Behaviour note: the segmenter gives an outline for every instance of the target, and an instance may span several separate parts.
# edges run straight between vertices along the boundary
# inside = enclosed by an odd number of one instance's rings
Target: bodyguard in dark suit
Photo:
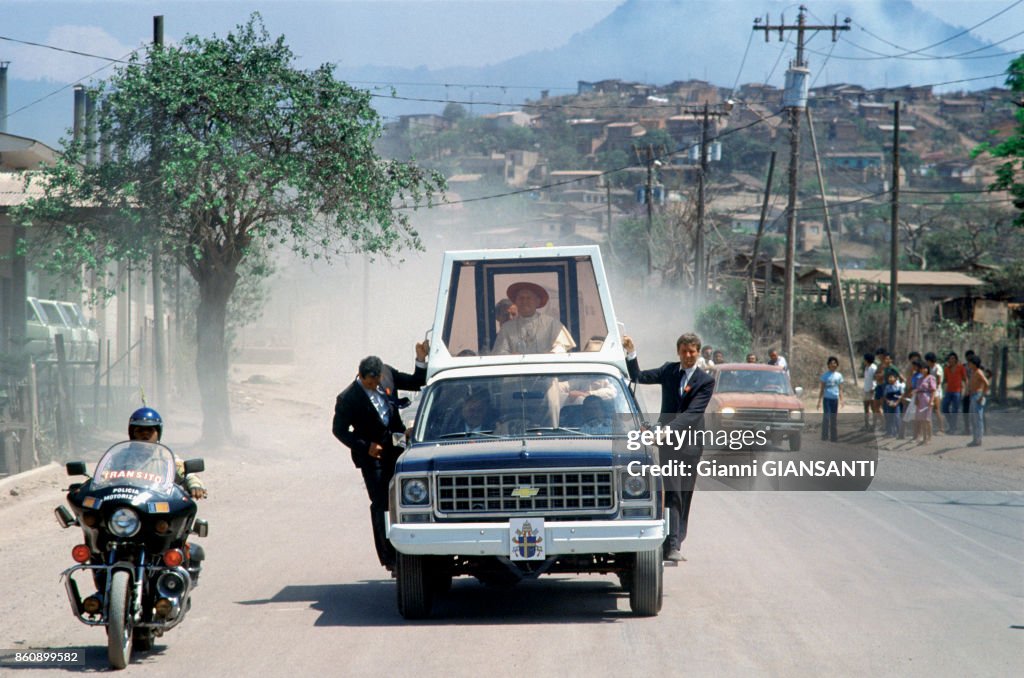
[[[395,558],[393,548],[387,540],[385,532],[385,515],[388,509],[388,485],[394,473],[395,463],[401,451],[394,443],[394,434],[404,434],[405,430],[399,411],[398,390],[418,391],[425,383],[426,373],[425,359],[429,349],[427,341],[416,345],[416,368],[413,374],[404,373],[384,364],[376,355],[365,358],[359,363],[359,374],[356,380],[337,396],[332,429],[334,436],[350,449],[353,463],[362,473],[370,501],[371,522],[376,550],[382,565],[391,569]]]
[[[627,367],[631,378],[641,384],[660,384],[662,397],[659,424],[678,430],[702,430],[704,426],[704,413],[712,395],[715,379],[696,366],[701,347],[701,340],[696,334],[689,333],[681,335],[677,341],[678,362],[668,362],[658,368],[640,371],[632,338],[624,337],[623,346],[627,354]],[[686,538],[688,518],[696,479],[695,468],[702,454],[701,445],[684,446],[678,451],[673,448],[663,450],[662,459],[673,458],[688,464],[689,475],[665,477],[665,500],[670,522],[669,533],[664,544],[665,559],[678,562],[684,559],[680,551],[681,542]]]

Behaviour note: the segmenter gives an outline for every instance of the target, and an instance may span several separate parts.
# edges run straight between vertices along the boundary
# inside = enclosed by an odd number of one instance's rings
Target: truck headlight
[[[113,513],[109,521],[108,526],[111,532],[116,536],[124,538],[130,537],[136,534],[140,528],[140,521],[136,512],[129,508],[120,508]]]
[[[648,486],[647,479],[642,476],[635,476],[627,473],[623,475],[622,490],[624,498],[633,499],[639,499],[648,496]]]
[[[726,407],[721,409],[720,414],[724,417],[731,417],[735,414],[736,410],[731,407]]]
[[[425,479],[417,478],[407,479],[402,481],[402,499],[404,505],[426,505],[429,501],[429,491],[427,483]]]
[[[803,419],[803,414],[804,414],[803,410],[791,410],[789,414],[790,419],[795,421],[799,421]]]

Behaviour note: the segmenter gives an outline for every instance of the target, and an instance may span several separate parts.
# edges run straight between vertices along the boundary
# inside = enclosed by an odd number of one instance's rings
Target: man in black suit
[[[678,362],[668,362],[658,368],[640,371],[633,341],[628,337],[623,338],[630,378],[642,384],[661,384],[662,397],[659,424],[678,430],[702,430],[704,426],[704,413],[712,394],[715,380],[707,373],[696,366],[701,347],[700,339],[695,333],[685,333],[677,339]],[[676,562],[684,560],[679,548],[686,536],[688,519],[696,477],[695,467],[702,453],[701,445],[690,445],[677,451],[673,448],[668,449],[665,456],[674,455],[688,465],[689,475],[665,477],[665,500],[670,522],[669,533],[664,544],[665,559]]]
[[[385,535],[385,516],[388,509],[388,488],[401,448],[395,444],[395,438],[401,439],[406,430],[399,412],[398,390],[418,391],[425,383],[428,342],[416,343],[416,368],[413,374],[402,373],[385,364],[376,356],[365,357],[360,363],[358,378],[337,396],[332,429],[334,436],[350,449],[353,462],[362,473],[370,501],[371,522],[376,550],[382,565],[392,570],[395,557],[394,550]]]

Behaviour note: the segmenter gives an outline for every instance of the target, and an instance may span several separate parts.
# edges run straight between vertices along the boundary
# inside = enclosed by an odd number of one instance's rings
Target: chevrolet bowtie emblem
[[[510,492],[513,497],[524,498],[532,498],[539,494],[539,488],[527,487],[517,487]]]

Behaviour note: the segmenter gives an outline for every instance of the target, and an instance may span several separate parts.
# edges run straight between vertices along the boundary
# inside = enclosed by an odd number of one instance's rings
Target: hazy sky
[[[334,60],[347,66],[378,65],[437,68],[493,63],[534,50],[556,47],[608,15],[623,0],[164,0],[159,2],[148,0],[4,0],[0,15],[0,35],[118,58],[151,38],[151,16],[164,14],[166,39],[172,41],[188,33],[221,35],[246,19],[250,11],[260,11],[271,34],[283,33],[296,53],[311,64]],[[913,0],[914,5],[955,25],[968,27],[1010,5],[1018,5],[973,33],[989,40],[1003,39],[1024,27],[1024,3],[1007,0]],[[0,58],[13,62],[10,77],[27,80],[76,81],[105,62],[0,40]],[[772,0],[720,0],[734,11],[739,7],[749,8],[750,18],[787,8]],[[899,27],[879,25],[870,29],[898,43],[900,36]],[[807,3],[819,16],[829,16],[829,2]],[[884,0],[859,0],[866,13]],[[1003,45],[1020,50],[1024,45],[1023,36]],[[788,7],[789,18],[796,18],[796,3]],[[663,0],[640,0],[653,6]]]
[[[558,47],[609,15],[623,0],[165,0],[2,0],[0,10],[0,60],[11,61],[8,131],[31,136],[49,108],[58,107],[62,121],[70,107],[70,91],[34,103],[61,85],[105,77],[112,72],[109,61],[14,42],[5,38],[30,41],[111,58],[120,58],[152,39],[152,15],[165,15],[165,40],[172,43],[186,34],[224,35],[258,9],[271,35],[283,34],[304,68],[335,61],[342,71],[368,65],[431,69],[492,64],[533,51]],[[957,26],[969,27],[1005,8],[1009,11],[973,31],[976,36],[996,42],[1024,29],[1024,0],[912,0],[917,8]],[[886,45],[857,31],[867,28],[878,37],[903,45],[908,39],[905,27],[885,25],[879,11],[886,0],[856,0],[856,26],[847,36],[883,50]],[[795,19],[798,4],[775,0],[721,0],[720,23],[735,23],[770,13],[774,21],[782,11],[789,22]],[[761,48],[741,72],[746,81],[764,77],[765,50]],[[835,1],[806,1],[814,16],[829,21]],[[701,11],[694,18],[709,25],[708,36],[714,41],[715,17]],[[1017,51],[1024,50],[1024,34],[1002,44],[1003,48]],[[655,9],[662,0],[639,0]],[[1004,62],[993,66],[993,73],[1004,70]],[[730,54],[717,53],[718,60],[733,58]],[[700,67],[689,74],[701,78]],[[738,70],[741,53],[734,54]],[[750,23],[740,26],[746,34]]]

